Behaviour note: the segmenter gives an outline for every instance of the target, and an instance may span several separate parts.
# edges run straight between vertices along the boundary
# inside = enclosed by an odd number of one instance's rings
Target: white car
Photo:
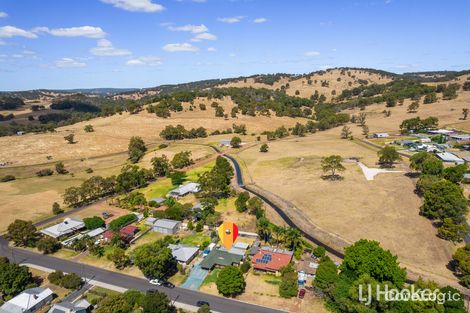
[[[158,279],[151,279],[153,280],[149,280],[149,283],[153,285],[160,286],[162,285],[162,281]]]

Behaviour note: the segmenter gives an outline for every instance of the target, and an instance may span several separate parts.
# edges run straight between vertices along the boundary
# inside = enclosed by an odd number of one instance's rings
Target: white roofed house
[[[17,296],[6,302],[0,307],[0,313],[30,313],[38,311],[53,300],[53,291],[48,288],[33,288],[25,290]]]
[[[84,228],[85,226],[84,222],[80,219],[72,218],[65,218],[64,221],[58,224],[51,226],[40,231],[43,234],[57,239],[58,238],[74,233],[79,230]]]
[[[462,142],[466,142],[470,141],[470,135],[468,134],[452,134],[448,136],[449,138],[449,140],[453,141]]]
[[[174,189],[169,192],[169,196],[176,197],[182,197],[191,193],[196,193],[200,191],[200,184],[192,182],[189,183],[184,185],[179,186],[178,188]]]
[[[174,234],[178,232],[181,226],[181,222],[179,221],[167,219],[159,219],[158,221],[157,219],[153,225],[153,231],[165,234]]]
[[[171,243],[168,247],[172,250],[172,254],[178,262],[188,265],[197,255],[199,251],[199,248],[194,246],[190,246],[179,244],[175,245]]]

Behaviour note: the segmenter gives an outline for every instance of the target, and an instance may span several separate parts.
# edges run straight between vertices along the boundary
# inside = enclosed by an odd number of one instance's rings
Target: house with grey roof
[[[77,231],[82,229],[86,227],[85,226],[84,222],[80,219],[76,218],[65,218],[64,221],[58,224],[51,226],[40,231],[43,234],[51,237],[56,239],[76,232]]]
[[[464,160],[457,156],[451,153],[447,152],[444,152],[440,153],[436,153],[436,156],[444,162],[446,162],[458,164],[464,164],[465,162]]]
[[[168,247],[172,250],[172,254],[175,259],[179,262],[183,264],[189,264],[197,255],[199,251],[199,248],[194,246],[185,245],[179,244],[170,244]]]
[[[4,303],[0,308],[0,313],[30,313],[38,311],[53,300],[53,291],[48,288],[32,288],[25,290],[21,293],[10,300]]]
[[[160,197],[156,197],[158,198],[153,198],[149,200],[149,202],[153,202],[152,201],[156,203],[158,205],[162,205],[166,200],[167,199]]]
[[[153,225],[153,231],[165,234],[174,234],[178,232],[181,227],[181,222],[179,221],[167,219],[157,219]]]
[[[87,313],[89,308],[91,307],[91,304],[87,301],[83,299],[75,303],[74,304],[67,301],[59,302],[61,303],[54,304],[48,312],[49,313]]]
[[[214,249],[201,261],[200,265],[202,269],[211,270],[215,267],[223,267],[232,265],[236,265],[240,264],[243,259],[242,255],[230,253],[230,252],[219,249]]]
[[[200,184],[192,182],[179,186],[178,188],[174,189],[169,192],[169,196],[176,197],[182,197],[187,195],[191,193],[196,193],[200,191]]]

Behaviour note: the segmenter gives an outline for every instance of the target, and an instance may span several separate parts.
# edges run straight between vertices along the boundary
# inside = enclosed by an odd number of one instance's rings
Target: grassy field
[[[359,167],[353,163],[345,163],[344,179],[340,181],[326,181],[321,179],[322,172],[320,165],[321,158],[335,153],[344,157],[359,157],[368,167],[376,167],[377,156],[374,150],[351,141],[339,139],[339,129],[321,132],[308,137],[291,139],[269,143],[270,149],[268,153],[263,154],[255,147],[241,152],[238,157],[244,160],[246,165],[245,176],[249,176],[257,185],[286,199],[302,210],[313,224],[352,243],[362,238],[378,240],[383,246],[399,256],[399,261],[405,266],[409,266],[424,272],[435,273],[453,279],[451,272],[445,268],[451,258],[452,250],[451,244],[436,237],[436,231],[430,221],[419,215],[420,200],[414,193],[414,182],[402,173],[389,173],[377,175],[373,181],[367,181]],[[406,171],[406,166],[402,164],[397,167]]]
[[[279,89],[283,86],[290,85],[286,90],[287,95],[309,98],[317,91],[328,99],[333,97],[333,91],[338,95],[345,89],[349,89],[360,86],[359,79],[366,80],[370,83],[384,84],[390,82],[391,78],[361,70],[351,70],[341,73],[341,70],[333,69],[322,74],[318,73],[305,77],[291,79],[287,77],[283,77],[278,81],[271,85],[262,83],[255,82],[255,78],[247,78],[246,82],[242,80],[228,83],[220,86],[221,87],[242,87],[265,88],[274,90]],[[321,84],[323,82],[328,82],[327,86]],[[307,80],[312,80],[310,85]],[[350,72],[350,76],[346,73]]]
[[[48,162],[48,156],[55,160],[70,160],[108,155],[127,151],[130,136],[141,136],[147,144],[153,145],[165,142],[158,135],[167,125],[175,125],[180,124],[188,128],[204,127],[210,132],[217,130],[224,130],[231,127],[233,123],[246,125],[249,133],[260,133],[266,130],[273,130],[281,125],[292,126],[299,120],[306,121],[302,119],[297,119],[286,117],[263,117],[259,116],[255,117],[240,115],[236,118],[227,118],[215,117],[215,110],[210,105],[212,101],[205,98],[199,98],[195,100],[196,110],[188,111],[189,103],[183,104],[185,108],[182,112],[172,113],[171,117],[166,119],[158,117],[154,114],[147,113],[145,110],[137,114],[132,114],[125,113],[103,118],[98,118],[68,126],[58,128],[55,133],[27,134],[20,136],[0,137],[0,146],[10,147],[0,150],[0,162],[9,162],[14,166],[38,164]],[[235,105],[229,97],[218,101],[227,113]],[[76,143],[72,145],[67,144],[63,137],[69,134],[74,134]],[[92,124],[95,131],[87,134],[83,129],[86,124]],[[199,110],[199,103],[204,103],[208,106],[206,111]],[[218,141],[217,136],[210,141]]]
[[[302,300],[296,297],[289,299],[281,298],[278,291],[279,285],[270,283],[271,280],[276,280],[276,277],[266,274],[253,274],[251,271],[245,275],[246,287],[244,293],[236,297],[237,300],[253,303],[268,307],[281,308],[290,312],[321,312],[319,313],[328,312],[323,305],[323,301],[309,294]],[[206,278],[201,286],[200,291],[216,295],[218,295],[217,287],[215,283],[218,275],[219,269],[214,269]]]
[[[48,168],[54,169],[54,163],[36,165],[0,168],[0,177],[7,175],[14,175],[18,180],[0,184],[0,192],[3,201],[0,205],[0,231],[4,231],[8,225],[18,217],[17,213],[21,212],[21,219],[37,221],[51,215],[52,202],[62,203],[62,194],[66,188],[79,185],[91,176],[100,175],[104,177],[118,174],[122,166],[127,163],[127,153],[120,153],[111,155],[82,160],[77,159],[64,162],[66,168],[72,174],[38,177],[34,174],[40,169]],[[169,157],[180,151],[185,150],[195,151],[192,156],[194,160],[204,159],[216,154],[211,148],[197,144],[181,144],[173,143],[167,148],[158,150],[158,153],[165,153]],[[164,195],[173,188],[169,179],[164,179],[144,190],[149,198],[158,197]],[[214,163],[210,162],[187,172],[189,180],[197,180],[197,175],[211,168]],[[149,161],[157,151],[149,151],[140,166],[150,166]],[[88,168],[92,168],[94,172],[89,174],[84,171]]]

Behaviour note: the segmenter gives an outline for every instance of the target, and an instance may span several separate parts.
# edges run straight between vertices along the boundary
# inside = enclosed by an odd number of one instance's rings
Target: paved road
[[[8,242],[0,236],[0,255],[8,257],[12,261],[16,263],[25,263],[68,272],[73,272],[85,278],[128,289],[137,289],[143,291],[151,289],[156,289],[167,294],[172,300],[195,306],[197,301],[201,300],[209,302],[211,307],[214,311],[226,313],[239,313],[243,312],[256,313],[280,313],[286,311],[277,310],[250,304],[234,300],[207,294],[196,291],[176,287],[172,289],[161,287],[152,286],[144,279],[130,276],[120,273],[71,261],[40,254],[26,250],[8,247]]]

